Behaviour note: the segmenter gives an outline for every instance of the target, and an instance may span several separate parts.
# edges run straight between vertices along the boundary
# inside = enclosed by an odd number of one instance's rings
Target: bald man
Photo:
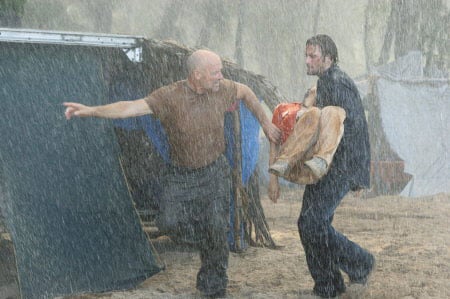
[[[65,114],[67,119],[75,117],[124,118],[151,114],[160,120],[166,132],[170,148],[171,165],[164,183],[165,189],[162,196],[160,210],[157,221],[161,230],[181,240],[189,241],[194,240],[194,244],[200,252],[201,267],[197,275],[197,289],[207,297],[218,298],[226,295],[229,250],[227,242],[227,233],[229,229],[229,207],[231,191],[231,173],[229,165],[224,156],[225,148],[224,125],[225,112],[236,100],[242,100],[258,120],[270,142],[279,143],[281,138],[281,132],[266,115],[254,92],[247,86],[224,78],[222,72],[222,60],[216,53],[206,50],[196,50],[187,60],[188,78],[157,89],[145,98],[132,101],[122,101],[100,106],[88,106],[78,103],[65,102],[66,109]]]

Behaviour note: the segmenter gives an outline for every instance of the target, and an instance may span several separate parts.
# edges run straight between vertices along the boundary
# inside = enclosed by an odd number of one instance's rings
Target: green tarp
[[[92,105],[108,103],[109,82],[105,70],[112,67],[108,62],[108,53],[115,50],[89,47],[35,44],[17,44],[1,42],[0,47],[0,177],[1,184],[0,204],[14,243],[20,288],[23,298],[51,298],[55,296],[88,292],[98,292],[129,288],[161,270],[160,266],[143,231],[125,182],[119,161],[119,149],[111,122],[107,120],[91,119],[75,119],[68,121],[64,119],[62,101],[79,101]]]

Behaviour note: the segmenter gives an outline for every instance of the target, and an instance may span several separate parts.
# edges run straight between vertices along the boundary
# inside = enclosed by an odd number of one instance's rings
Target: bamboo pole
[[[235,246],[236,251],[242,251],[244,246],[242,239],[242,196],[242,159],[241,146],[240,113],[238,108],[237,110],[233,112],[233,135],[234,139],[233,158],[233,182],[234,204],[234,221],[233,225],[234,229],[234,236]]]

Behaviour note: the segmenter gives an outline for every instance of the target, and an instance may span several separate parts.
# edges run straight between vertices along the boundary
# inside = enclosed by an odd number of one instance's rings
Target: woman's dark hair
[[[308,39],[306,43],[306,46],[310,45],[319,46],[323,57],[328,56],[329,56],[331,60],[334,64],[338,64],[338,53],[336,45],[332,39],[327,35],[323,34],[319,34]]]

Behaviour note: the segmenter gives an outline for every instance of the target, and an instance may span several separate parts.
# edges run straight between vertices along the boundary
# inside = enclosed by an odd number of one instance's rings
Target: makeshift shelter
[[[231,112],[226,118],[226,126],[227,156],[231,165],[240,165],[235,176],[240,174],[240,179],[234,179],[235,190],[232,204],[231,223],[240,222],[235,229],[230,231],[229,241],[231,249],[238,251],[244,249],[247,243],[258,244],[264,246],[274,247],[260,202],[256,166],[259,155],[259,146],[258,137],[259,127],[253,115],[246,109],[245,105],[240,104],[240,114],[239,121],[235,123]],[[166,172],[164,164],[169,161],[168,146],[164,131],[159,121],[149,116],[115,121],[116,132],[121,146],[123,166],[131,192],[139,210],[143,212],[143,217],[151,219],[158,210],[158,196],[162,189],[158,179]],[[143,46],[142,61],[139,70],[129,63],[122,66],[122,73],[114,73],[110,75],[117,78],[112,81],[117,82],[112,88],[112,100],[141,98],[158,87],[186,78],[185,60],[193,50],[169,41],[164,42],[152,40],[145,40]],[[261,76],[242,69],[228,60],[223,60],[224,67],[223,72],[225,77],[250,86],[259,98],[272,110],[278,103],[286,101],[281,95],[278,90]],[[238,164],[234,164],[235,154],[243,157]],[[241,197],[244,205],[235,205]],[[251,240],[253,233],[250,229],[254,230],[254,240]],[[232,151],[239,147],[241,151]]]
[[[359,81],[360,92],[365,96],[365,101],[369,111],[369,121],[371,133],[372,159],[372,186],[374,194],[390,194],[394,193],[412,197],[436,194],[442,192],[450,192],[450,164],[449,159],[450,137],[450,94],[448,74],[437,73],[433,76],[424,76],[422,65],[422,54],[418,52],[411,52],[391,63],[373,69],[367,79]]]
[[[64,119],[62,101],[78,101],[92,105],[98,105],[119,100],[129,100],[142,97],[158,87],[185,77],[184,60],[191,50],[169,42],[161,42],[128,36],[6,29],[0,29],[0,94],[2,105],[0,124],[2,140],[0,144],[0,207],[14,245],[20,291],[23,298],[44,298],[88,292],[98,292],[129,288],[160,271],[163,267],[145,234],[135,206],[142,210],[157,209],[158,177],[164,173],[164,142],[162,136],[157,143],[147,132],[157,132],[158,122],[149,118],[128,119],[123,122],[94,119],[75,119],[69,122]],[[283,100],[275,88],[262,77],[243,70],[225,60],[225,76],[250,86],[271,109]],[[265,236],[262,242],[271,240],[261,207],[255,206],[251,209],[256,213],[240,222],[254,221],[258,236]],[[246,191],[246,182],[241,177],[234,194],[250,194],[248,205],[259,201],[255,192]],[[242,204],[235,209],[234,217],[243,220]],[[238,171],[252,177],[254,168],[242,171],[242,164]]]
[[[1,84],[0,95],[2,104],[0,126],[2,140],[0,144],[1,198],[1,208],[14,245],[20,290],[23,298],[52,298],[56,296],[86,292],[98,292],[129,288],[160,271],[162,266],[142,229],[141,224],[131,200],[118,160],[120,151],[111,125],[107,121],[80,119],[68,122],[64,119],[62,102],[77,99],[93,105],[108,103],[109,83],[104,71],[113,67],[112,58],[116,56],[125,56],[121,48],[138,48],[140,42],[138,38],[96,36],[2,29],[0,36],[0,80]]]

